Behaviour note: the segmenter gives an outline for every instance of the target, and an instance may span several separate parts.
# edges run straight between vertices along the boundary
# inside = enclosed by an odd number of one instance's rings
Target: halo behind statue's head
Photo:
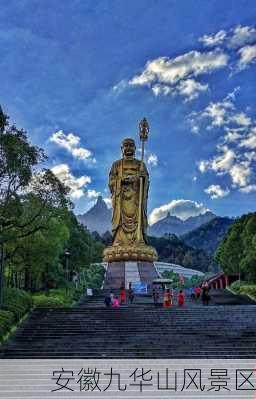
[[[126,144],[131,144],[135,147],[136,147],[134,139],[130,138],[125,138],[122,142],[122,147],[121,147],[122,149],[125,145]]]

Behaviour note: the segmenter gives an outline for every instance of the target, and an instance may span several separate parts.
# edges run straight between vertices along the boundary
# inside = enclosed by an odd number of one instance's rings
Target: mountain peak
[[[164,236],[164,234],[170,234],[170,233],[178,235],[178,236],[186,233],[213,219],[216,215],[209,211],[206,212],[206,213],[195,216],[190,216],[187,220],[183,220],[174,215],[170,215],[169,211],[166,216],[162,219],[158,220],[155,224],[151,225],[150,230],[150,235],[155,236]]]
[[[107,231],[111,231],[111,217],[112,211],[107,206],[101,195],[99,195],[96,202],[94,206],[88,210],[85,214],[81,215],[78,215],[78,220],[84,225],[91,231],[96,231],[100,234],[102,234],[106,232]]]

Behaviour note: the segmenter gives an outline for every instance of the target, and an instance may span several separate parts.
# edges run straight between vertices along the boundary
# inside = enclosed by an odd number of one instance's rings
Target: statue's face
[[[132,142],[128,142],[128,141],[124,143],[122,147],[122,152],[124,157],[134,157],[136,148],[134,143]]]

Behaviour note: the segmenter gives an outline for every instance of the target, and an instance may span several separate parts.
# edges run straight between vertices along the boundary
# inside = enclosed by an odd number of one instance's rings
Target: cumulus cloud
[[[87,197],[90,199],[94,199],[99,197],[100,193],[101,192],[98,192],[94,189],[88,189],[87,192]]]
[[[158,158],[156,154],[150,153],[152,154],[149,154],[147,161],[148,164],[153,166],[157,166],[158,164]]]
[[[223,100],[215,103],[211,102],[205,109],[200,112],[192,114],[190,123],[192,127],[197,123],[199,124],[205,121],[209,124],[204,126],[204,130],[217,128],[221,133],[216,145],[216,154],[209,159],[202,160],[198,163],[198,167],[201,173],[205,173],[209,171],[215,172],[218,176],[225,175],[229,175],[231,185],[229,189],[238,189],[246,193],[249,189],[241,190],[246,187],[251,187],[254,180],[254,172],[256,157],[255,153],[256,143],[256,122],[246,112],[237,110],[235,103],[237,89],[231,93]],[[208,194],[215,193],[206,191]],[[214,188],[210,186],[211,190]]]
[[[236,49],[245,46],[246,44],[250,44],[256,41],[256,29],[251,26],[244,26],[238,25],[227,31],[225,30],[220,30],[219,32],[212,34],[208,35],[204,35],[198,40],[201,42],[207,47],[214,47],[226,45],[227,47]]]
[[[66,164],[60,164],[55,166],[51,169],[52,171],[58,178],[63,184],[70,188],[70,197],[74,199],[78,199],[82,197],[84,195],[86,186],[90,183],[91,183],[91,179],[90,177],[85,175],[78,177],[73,176],[68,165]]]
[[[169,203],[154,209],[151,213],[149,217],[149,223],[151,224],[155,223],[166,216],[169,211],[171,215],[178,217],[183,220],[185,220],[192,216],[198,216],[199,214],[203,214],[209,210],[201,203],[189,200],[180,199],[178,200],[173,200]]]
[[[233,150],[228,148],[227,146],[223,146],[223,147],[219,149],[220,153],[220,154],[213,157],[212,159],[208,160],[203,160],[199,162],[199,169],[201,173],[205,173],[208,170],[212,170],[216,172],[217,174],[221,175],[221,174],[229,172],[234,162],[235,158],[235,154]]]
[[[255,61],[256,57],[256,44],[254,45],[249,45],[245,46],[240,49],[239,49],[238,53],[240,57],[239,62],[239,67],[242,69],[246,67],[250,64]]]
[[[65,134],[62,129],[58,131],[54,133],[53,133],[51,137],[50,136],[50,141],[53,142],[59,146],[66,149],[69,153],[71,153],[74,158],[82,160],[89,161],[95,163],[95,159],[92,155],[91,151],[83,147],[79,146],[80,144],[80,137],[77,136],[72,133]]]
[[[256,184],[251,184],[253,185],[249,185],[241,188],[240,191],[247,194],[253,192],[255,192],[256,190]]]
[[[198,40],[201,42],[206,46],[208,47],[212,47],[217,46],[223,43],[227,36],[227,32],[223,30],[221,30],[215,34],[211,35],[204,35]]]
[[[247,136],[241,140],[240,144],[238,145],[241,147],[245,147],[251,149],[256,149],[256,126],[254,127],[252,127]]]
[[[203,84],[196,80],[195,77],[212,72],[227,65],[229,57],[227,54],[217,49],[217,50],[205,52],[193,51],[180,55],[174,58],[162,57],[149,61],[147,63],[142,73],[133,77],[129,82],[130,85],[139,86],[146,86],[150,87],[155,95],[179,94],[190,100],[197,97],[199,93],[208,90],[208,84]]]
[[[111,198],[106,197],[104,198],[103,199],[109,209],[110,208],[112,207],[112,202]]]
[[[230,46],[236,48],[243,46],[246,44],[256,41],[256,29],[253,27],[249,26],[245,26],[237,25],[231,32],[229,43]]]
[[[209,194],[212,199],[222,198],[223,197],[227,196],[230,192],[230,190],[228,188],[224,189],[219,185],[211,185],[203,191],[205,191],[205,193]]]

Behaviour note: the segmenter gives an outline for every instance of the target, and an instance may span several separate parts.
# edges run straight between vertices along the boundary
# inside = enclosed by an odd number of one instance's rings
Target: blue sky
[[[31,140],[45,149],[49,157],[48,166],[71,187],[71,196],[76,206],[75,211],[81,213],[89,208],[99,193],[109,199],[107,184],[108,172],[112,162],[120,156],[120,142],[129,135],[138,141],[138,123],[145,115],[150,123],[150,136],[146,146],[146,157],[151,178],[149,205],[151,223],[164,216],[167,211],[184,218],[210,209],[217,214],[234,216],[255,210],[256,188],[255,170],[256,150],[256,28],[255,24],[256,4],[254,0],[230,0],[225,2],[209,0],[132,0],[128,1],[112,0],[68,0],[64,1],[38,0],[2,0],[0,18],[0,69],[1,83],[0,102],[4,110],[18,126],[27,129]]]

